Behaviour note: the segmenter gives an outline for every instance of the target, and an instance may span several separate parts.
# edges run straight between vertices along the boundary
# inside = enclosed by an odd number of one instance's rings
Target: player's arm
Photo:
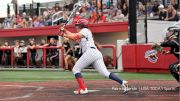
[[[175,42],[171,41],[166,41],[168,42],[164,42],[160,43],[160,46],[165,47],[176,47],[177,46]]]
[[[65,29],[64,30],[64,37],[68,38],[74,41],[78,40],[84,37],[84,35],[80,33],[73,33]]]

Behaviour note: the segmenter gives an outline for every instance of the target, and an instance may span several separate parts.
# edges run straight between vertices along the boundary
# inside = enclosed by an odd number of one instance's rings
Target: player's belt
[[[95,47],[91,47],[89,48],[96,49]]]

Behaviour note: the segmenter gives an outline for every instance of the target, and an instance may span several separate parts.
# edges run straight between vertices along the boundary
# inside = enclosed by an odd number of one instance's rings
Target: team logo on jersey
[[[158,59],[157,55],[157,51],[155,50],[149,50],[145,52],[145,58],[149,60],[148,61],[152,63],[156,63]]]

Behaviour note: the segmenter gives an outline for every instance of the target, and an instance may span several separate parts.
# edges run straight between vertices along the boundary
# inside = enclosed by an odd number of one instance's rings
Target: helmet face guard
[[[180,29],[180,28],[176,27],[169,27],[167,30],[166,35],[166,39],[171,39],[172,38],[179,37]]]

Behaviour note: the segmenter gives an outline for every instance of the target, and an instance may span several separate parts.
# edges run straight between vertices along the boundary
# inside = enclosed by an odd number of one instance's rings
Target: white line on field
[[[38,86],[31,86],[17,85],[0,85],[0,86],[9,87],[13,87],[26,88],[36,88],[35,92],[40,91],[43,89],[44,89],[44,87]],[[23,99],[27,98],[32,97],[32,95],[35,93],[28,93],[22,96],[11,97],[5,98],[1,98],[0,101],[10,100]]]

